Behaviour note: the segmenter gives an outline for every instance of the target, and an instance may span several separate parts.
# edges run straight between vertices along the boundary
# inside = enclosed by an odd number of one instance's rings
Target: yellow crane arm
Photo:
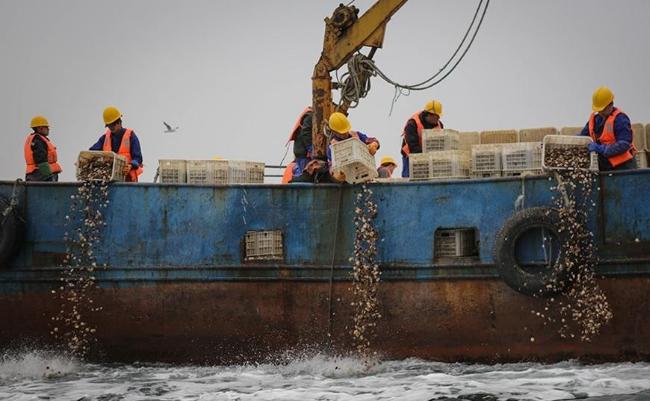
[[[312,105],[313,111],[312,124],[312,138],[314,156],[321,157],[325,155],[327,146],[326,138],[323,134],[324,124],[334,110],[334,106],[332,102],[332,82],[330,73],[340,68],[363,46],[370,46],[374,49],[382,47],[386,25],[390,18],[408,0],[379,0],[360,17],[357,17],[359,10],[353,6],[338,5],[331,18],[325,18],[326,25],[323,49],[321,56],[314,69],[312,80]],[[347,105],[342,105],[343,112],[347,109]]]

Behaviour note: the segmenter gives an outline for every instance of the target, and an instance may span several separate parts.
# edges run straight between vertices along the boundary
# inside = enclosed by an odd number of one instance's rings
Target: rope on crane
[[[429,89],[438,84],[448,77],[461,62],[471,47],[483,22],[490,0],[485,0],[480,0],[471,22],[460,43],[446,63],[434,75],[419,83],[407,85],[399,83],[389,78],[375,63],[372,59],[360,53],[353,56],[347,64],[347,72],[338,79],[341,92],[340,104],[347,100],[351,108],[355,108],[361,99],[365,97],[371,89],[370,77],[378,76],[395,87],[395,93],[391,107],[391,113],[394,104],[401,95],[409,96],[410,91],[417,91]],[[445,72],[447,68],[462,49],[474,26],[474,31],[469,42],[459,57],[449,70]],[[485,6],[475,27],[476,20],[485,1]]]

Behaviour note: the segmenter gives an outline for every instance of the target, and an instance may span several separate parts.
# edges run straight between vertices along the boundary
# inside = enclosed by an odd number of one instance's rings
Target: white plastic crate
[[[638,168],[648,168],[649,163],[648,162],[648,153],[645,151],[639,151],[635,156]]]
[[[495,170],[491,171],[486,171],[470,172],[470,178],[476,179],[491,178],[504,176],[502,170]]]
[[[228,184],[228,160],[187,160],[187,183],[192,184],[208,185],[223,184]]]
[[[343,141],[340,141],[330,145],[332,158],[332,172],[342,171],[346,177],[346,182],[353,184],[372,180],[378,176],[374,156],[368,152],[367,145],[356,138],[350,138]]]
[[[451,150],[455,150],[459,149],[459,144],[460,144],[458,131],[447,129],[424,129],[422,135],[422,152],[425,153],[434,151]]]
[[[504,175],[511,173],[520,173],[531,170],[541,170],[542,166],[542,142],[522,142],[524,143],[502,144],[502,163]]]
[[[576,136],[580,134],[582,132],[583,128],[584,127],[562,127],[560,131],[560,135],[572,136]]]
[[[650,151],[650,124],[646,124],[645,127],[645,136],[644,134],[645,140],[645,145],[644,149],[647,151]]]
[[[549,136],[545,137],[543,142],[542,163],[543,170],[552,170],[563,169],[556,166],[551,166],[546,163],[544,158],[548,150],[552,149],[561,148],[569,149],[574,148],[584,148],[592,141],[590,137],[584,136],[573,136],[557,135],[553,136]],[[594,152],[590,152],[590,163],[589,170],[598,171],[598,155]]]
[[[160,159],[159,162],[159,166],[158,170],[159,178],[161,183],[169,183],[173,184],[180,183],[187,183],[187,160],[182,160]]]
[[[519,130],[519,142],[542,142],[544,137],[548,135],[557,135],[558,133],[557,129],[553,127],[547,127],[543,128],[535,128],[523,129]]]
[[[482,131],[480,134],[480,144],[497,144],[514,143],[518,142],[518,134],[516,130],[497,130],[493,131]]]
[[[434,258],[445,258],[468,257],[474,256],[476,254],[475,231],[471,229],[439,229],[435,231],[434,242]]]
[[[480,132],[459,132],[459,145],[458,149],[460,150],[471,151],[472,146],[480,143]]]
[[[480,144],[476,145],[473,145],[471,149],[471,170],[472,174],[484,172],[500,172],[502,169],[502,145],[498,144]]]
[[[267,230],[265,231],[248,231],[245,235],[245,260],[283,260],[283,240],[282,231],[278,230]]]
[[[440,151],[421,154],[412,154],[409,156],[410,170],[410,180],[452,179],[462,179],[469,178],[470,162],[470,153],[466,151],[456,150],[450,150],[448,151]]]
[[[228,160],[228,173],[227,182],[231,184],[241,184],[264,183],[264,172],[265,164],[261,162],[240,161]]]
[[[639,123],[636,123],[631,125],[633,133],[633,143],[638,151],[644,150],[646,146],[645,130],[643,124]]]
[[[112,164],[110,177],[109,181],[125,181],[125,169],[127,162],[125,157],[116,153],[108,151],[80,151],[76,165],[76,176],[78,180],[82,179],[81,175],[82,171],[91,160],[98,159],[102,159]],[[97,179],[93,179],[90,181],[100,181]]]

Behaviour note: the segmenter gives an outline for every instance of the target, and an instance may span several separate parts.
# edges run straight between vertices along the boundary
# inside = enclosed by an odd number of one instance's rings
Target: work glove
[[[344,182],[346,177],[345,178],[345,174],[341,171],[336,171],[338,172],[334,172],[333,175],[332,175],[335,180],[340,182]]]
[[[52,174],[52,172],[48,162],[42,162],[44,163],[39,163],[37,166],[38,170],[43,177],[46,178],[50,177]]]
[[[368,150],[371,155],[375,155],[379,147],[379,144],[376,142],[371,142],[371,143],[367,145]]]
[[[594,143],[596,142],[591,142],[587,145],[589,152],[595,152],[599,154],[603,154],[605,150],[605,145]]]
[[[139,164],[136,160],[132,160],[131,163],[131,168],[133,169],[137,169],[139,168]]]

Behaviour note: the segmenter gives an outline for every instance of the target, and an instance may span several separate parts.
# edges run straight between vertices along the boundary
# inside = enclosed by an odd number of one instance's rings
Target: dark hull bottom
[[[327,282],[278,281],[274,282],[194,282],[103,288],[92,294],[96,304],[103,306],[104,310],[91,314],[87,321],[98,329],[92,358],[114,361],[155,361],[179,363],[234,363],[264,359],[289,350],[314,349],[327,352],[344,353],[349,351],[351,316],[349,283],[334,282],[331,306],[329,301],[330,287]],[[650,278],[646,277],[605,278],[601,283],[613,308],[614,318],[591,343],[561,339],[557,326],[545,324],[530,311],[543,308],[543,301],[518,294],[497,279],[473,279],[382,282],[380,293],[383,317],[378,323],[378,335],[372,345],[383,358],[396,359],[415,357],[431,360],[497,362],[529,360],[552,361],[570,358],[594,360],[650,360]],[[5,349],[27,344],[36,347],[52,345],[50,320],[60,309],[51,292],[43,290],[0,295],[0,348]]]

